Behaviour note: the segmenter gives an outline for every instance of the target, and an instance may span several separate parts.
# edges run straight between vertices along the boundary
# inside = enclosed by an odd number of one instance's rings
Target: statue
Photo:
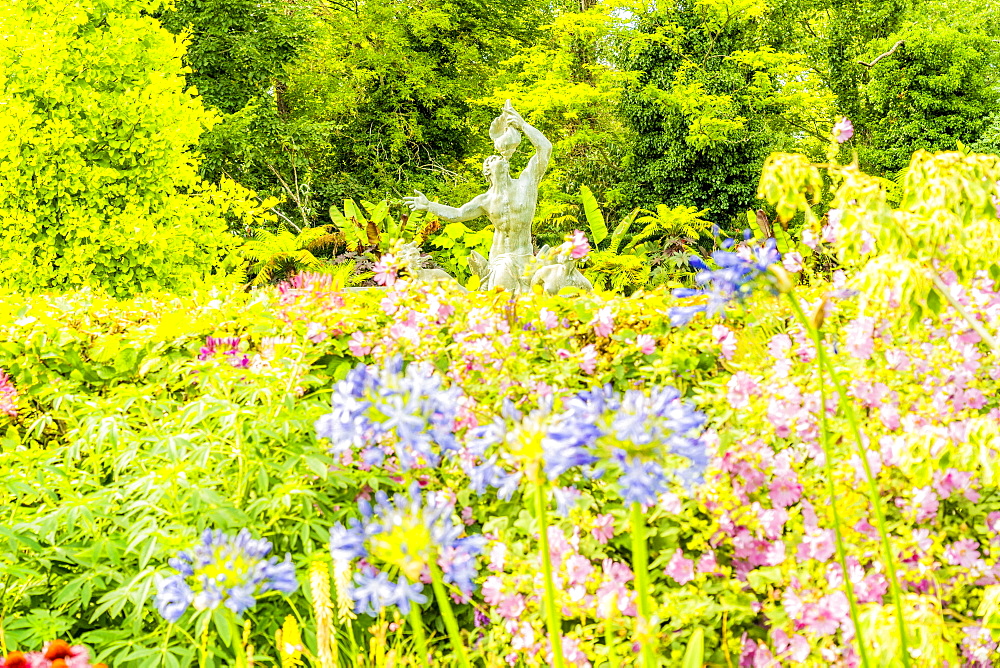
[[[590,283],[576,268],[575,263],[540,253],[536,260],[531,235],[531,227],[536,207],[539,184],[548,166],[553,145],[542,133],[525,121],[507,100],[501,115],[491,123],[490,135],[499,154],[488,157],[483,163],[483,172],[490,184],[489,190],[458,208],[429,201],[423,193],[415,190],[415,196],[403,199],[411,210],[424,210],[448,222],[462,222],[486,215],[493,224],[495,230],[488,260],[473,250],[469,260],[470,267],[481,279],[481,289],[489,290],[498,287],[517,293],[528,290],[532,284],[543,284],[548,291],[555,292],[566,284],[592,290]],[[511,177],[509,160],[520,144],[522,131],[536,149],[526,167],[517,178]],[[548,263],[526,275],[530,261],[548,259]]]

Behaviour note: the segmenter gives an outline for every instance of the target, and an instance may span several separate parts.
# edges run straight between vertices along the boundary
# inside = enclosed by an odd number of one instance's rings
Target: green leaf
[[[927,306],[930,311],[936,314],[940,313],[943,305],[939,294],[936,289],[929,291],[927,298]]]
[[[580,193],[585,212],[591,232],[591,239],[596,247],[607,237],[608,233],[605,219],[591,190],[586,186],[581,186]]]
[[[682,663],[683,668],[702,668],[704,664],[704,632],[703,628],[699,627],[692,632]]]

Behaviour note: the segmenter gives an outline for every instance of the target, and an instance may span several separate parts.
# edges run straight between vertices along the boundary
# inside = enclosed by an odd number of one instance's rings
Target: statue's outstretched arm
[[[424,194],[415,190],[416,196],[403,198],[404,203],[412,210],[424,210],[448,222],[462,222],[474,219],[486,214],[483,204],[485,195],[480,195],[458,208],[445,205],[435,202],[430,202]]]
[[[536,182],[540,181],[548,166],[552,151],[552,144],[542,133],[524,120],[519,113],[515,111],[508,100],[504,108],[504,112],[509,124],[523,132],[535,148],[535,153],[530,159],[521,176],[527,175]]]

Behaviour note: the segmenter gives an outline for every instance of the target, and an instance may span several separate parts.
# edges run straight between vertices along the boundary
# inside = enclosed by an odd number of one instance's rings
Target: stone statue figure
[[[534,281],[532,276],[524,275],[529,263],[534,257],[531,228],[536,207],[539,184],[548,166],[553,145],[542,133],[525,121],[507,100],[501,115],[491,123],[490,135],[499,154],[488,157],[483,163],[483,172],[490,184],[489,190],[458,208],[429,201],[423,193],[415,190],[415,196],[403,199],[411,210],[425,210],[448,222],[462,222],[486,215],[493,224],[495,230],[488,260],[473,250],[469,260],[470,267],[481,279],[480,287],[487,290],[499,287],[515,292],[526,291]],[[521,142],[521,132],[527,137],[536,150],[526,167],[516,179],[511,176],[509,160]],[[562,285],[590,286],[589,282],[574,267],[563,267],[561,275],[576,274],[573,281],[558,282],[547,281],[546,288],[556,292]]]

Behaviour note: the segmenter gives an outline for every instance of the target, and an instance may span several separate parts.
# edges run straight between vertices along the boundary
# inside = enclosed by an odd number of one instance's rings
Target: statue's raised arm
[[[541,180],[548,166],[552,151],[552,144],[541,132],[527,122],[523,118],[512,106],[510,100],[507,100],[500,118],[509,127],[523,132],[534,147],[535,151],[519,178],[528,178],[536,184]]]

